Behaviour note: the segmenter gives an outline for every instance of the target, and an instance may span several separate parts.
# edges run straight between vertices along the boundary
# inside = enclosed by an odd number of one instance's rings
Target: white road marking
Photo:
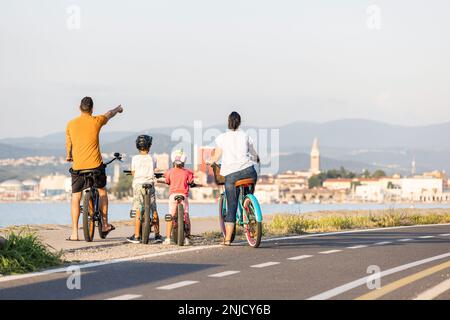
[[[396,241],[401,242],[413,241],[413,239],[409,238],[405,238],[407,239],[400,239]]]
[[[424,225],[406,226],[390,227],[384,228],[362,229],[358,230],[342,231],[336,232],[320,233],[304,235],[296,236],[292,236],[280,237],[268,239],[263,239],[262,242],[267,242],[283,240],[296,239],[301,239],[315,237],[329,236],[334,235],[351,234],[358,233],[371,232],[387,230],[395,230],[412,228],[435,227],[450,226],[450,222],[445,224],[436,224]]]
[[[447,291],[450,290],[450,279],[447,279],[434,287],[427,290],[417,296],[414,300],[432,300]]]
[[[356,245],[358,246],[347,247],[347,249],[356,249],[365,248],[369,246],[367,245]]]
[[[255,265],[250,266],[253,268],[262,268],[271,266],[280,264],[280,262],[268,262],[259,264]]]
[[[312,255],[301,255],[299,256],[298,256],[287,258],[289,260],[300,260],[312,257]]]
[[[177,250],[155,253],[139,256],[124,258],[109,260],[98,262],[82,264],[73,264],[65,267],[45,270],[45,271],[19,275],[4,276],[0,277],[0,283],[42,276],[59,273],[66,273],[69,268],[75,266],[80,269],[84,269],[97,267],[107,265],[141,260],[158,257],[178,254],[186,252],[200,251],[208,249],[218,248],[222,246],[218,245],[214,245],[212,246],[204,246],[194,247],[187,249]]]
[[[378,246],[390,244],[393,242],[390,241],[386,241],[382,242],[380,242],[373,244],[377,246]]]
[[[434,238],[436,236],[421,236],[417,238],[424,239]]]
[[[441,234],[438,236],[450,236],[450,232],[449,234]]]
[[[324,300],[332,298],[346,292],[363,285],[366,285],[369,280],[373,278],[373,274],[368,276],[364,277],[343,285],[316,295],[307,300]],[[403,265],[383,271],[379,275],[380,278],[386,276],[399,272],[434,261],[444,259],[450,256],[450,251],[448,253],[428,258]]]
[[[219,273],[209,275],[208,277],[212,277],[219,278],[240,273],[240,271],[227,271]]]
[[[183,281],[175,283],[168,285],[159,287],[156,289],[163,290],[171,290],[195,284],[199,282],[200,281]]]
[[[126,295],[123,295],[111,298],[105,299],[108,300],[129,300],[136,299],[142,297],[142,295],[124,294]]]
[[[331,250],[327,251],[319,252],[319,254],[330,254],[340,252],[343,250]]]

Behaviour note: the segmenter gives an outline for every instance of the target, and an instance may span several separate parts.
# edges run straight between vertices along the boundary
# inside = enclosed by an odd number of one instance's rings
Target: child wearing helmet
[[[139,243],[142,241],[140,233],[141,227],[140,215],[143,210],[145,190],[142,186],[148,184],[153,185],[153,188],[149,189],[151,200],[151,210],[153,214],[155,237],[155,242],[162,242],[162,238],[159,232],[159,222],[156,205],[155,188],[154,189],[155,179],[155,175],[154,171],[156,167],[156,164],[149,152],[152,145],[152,137],[147,135],[139,135],[136,140],[136,148],[139,150],[139,154],[132,157],[131,170],[133,178],[133,209],[136,213],[135,218],[135,233],[131,236],[127,238],[127,241],[133,243]]]
[[[185,239],[185,245],[190,245],[190,230],[189,207],[188,197],[189,193],[189,187],[194,181],[194,176],[191,170],[184,168],[184,165],[187,159],[186,154],[181,150],[175,150],[170,157],[174,167],[165,173],[165,182],[170,185],[169,192],[169,213],[173,218],[176,214],[177,206],[177,202],[175,199],[178,195],[182,195],[184,197],[185,221],[188,232]],[[166,238],[164,244],[171,244],[172,221],[171,220],[166,223]]]

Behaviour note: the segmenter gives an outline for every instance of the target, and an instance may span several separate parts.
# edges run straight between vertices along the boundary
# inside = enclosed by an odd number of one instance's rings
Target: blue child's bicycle
[[[236,220],[236,224],[231,239],[231,243],[234,239],[236,234],[236,226],[240,226],[244,228],[245,235],[248,243],[251,247],[256,248],[260,246],[262,234],[262,220],[263,222],[262,212],[258,201],[253,194],[254,192],[256,182],[252,179],[244,179],[236,182],[235,186],[239,189],[238,210]],[[227,206],[225,188],[221,187],[221,191],[219,199],[219,218],[221,230],[225,238],[225,223],[224,219],[226,214]],[[220,175],[220,165],[215,163],[211,165],[213,170],[217,186],[224,186],[225,182],[224,177]]]

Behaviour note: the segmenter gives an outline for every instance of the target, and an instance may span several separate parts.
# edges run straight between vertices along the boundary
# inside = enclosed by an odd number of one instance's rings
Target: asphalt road
[[[252,249],[243,244],[238,244],[231,247],[196,248],[190,247],[188,251],[108,264],[84,266],[80,271],[80,277],[69,278],[69,273],[59,272],[17,279],[6,277],[0,278],[0,299],[183,299],[203,300],[208,299],[287,299],[439,299],[450,300],[450,225],[413,227],[295,237],[266,241],[257,249]],[[80,283],[81,289],[68,289],[67,281],[74,286]]]

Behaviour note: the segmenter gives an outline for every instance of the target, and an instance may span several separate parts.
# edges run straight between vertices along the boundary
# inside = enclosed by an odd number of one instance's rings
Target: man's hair
[[[91,113],[93,109],[93,101],[91,97],[85,97],[81,100],[80,109],[81,111],[87,113]]]
[[[237,130],[241,124],[241,116],[236,112],[234,111],[229,115],[228,120],[228,129],[233,130]]]

